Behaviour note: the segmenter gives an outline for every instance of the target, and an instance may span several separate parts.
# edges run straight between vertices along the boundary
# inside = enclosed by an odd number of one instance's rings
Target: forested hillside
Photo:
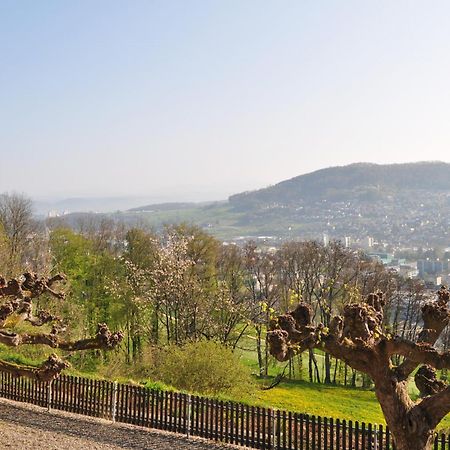
[[[437,193],[445,192],[450,194],[450,164],[439,162],[423,162],[417,163],[382,165],[367,163],[358,163],[340,167],[331,167],[283,181],[273,186],[255,191],[238,194],[230,197],[230,204],[238,208],[274,203],[282,205],[295,205],[320,200],[342,202],[354,200],[380,200],[389,196],[407,192],[422,191]]]

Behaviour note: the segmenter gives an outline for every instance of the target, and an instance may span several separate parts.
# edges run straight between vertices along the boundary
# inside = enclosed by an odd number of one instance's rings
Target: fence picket
[[[266,433],[266,408],[262,407],[258,407],[257,410],[257,440],[259,445],[258,449],[266,449],[267,442]]]
[[[272,428],[274,423],[273,418],[273,410],[268,408],[267,413],[267,448],[271,449],[273,444],[273,428]]]
[[[297,450],[298,450],[298,414],[296,413],[294,413],[294,419],[293,417],[294,423],[294,449]]]
[[[220,430],[219,431],[219,439],[220,441],[224,441],[224,402],[221,400],[219,403],[219,421],[220,419],[219,426]]]
[[[363,449],[365,448],[366,440],[366,425],[363,421],[362,423],[361,428],[361,448]]]
[[[317,419],[318,423],[317,426],[318,426],[317,430],[318,430],[318,450],[322,450],[322,421],[320,415]]]
[[[349,423],[348,436],[349,434],[349,443],[348,448],[349,450],[353,450],[354,446],[353,445],[353,423],[351,420],[347,423]]]
[[[225,442],[228,443],[229,443],[230,424],[229,411],[230,413],[229,406],[229,402],[226,402],[225,405],[225,432],[224,430],[225,436]]]
[[[293,427],[292,413],[290,412],[288,412],[287,420],[288,422],[288,426],[287,441],[288,449],[291,449],[292,447],[292,425]]]
[[[210,438],[210,433],[209,433],[211,428],[210,423],[210,400],[208,399],[204,399],[205,406],[204,423],[204,435],[206,438]]]
[[[316,418],[314,414],[311,418],[312,437],[312,448],[315,449],[316,447],[316,437],[317,439],[316,430]]]
[[[355,421],[355,450],[359,450],[359,422],[357,421]]]
[[[384,450],[385,448],[383,442],[383,426],[381,425],[379,425],[378,430],[378,436],[379,436],[377,440],[377,449],[374,450]]]
[[[256,427],[256,425],[258,418],[256,414],[256,409],[252,404],[251,409],[251,415],[250,413],[251,421],[251,428],[250,426],[251,432],[251,438],[250,436],[251,443],[251,447],[255,448],[259,448],[255,439]]]
[[[237,437],[237,441],[239,445],[244,446],[245,444],[245,409],[244,405],[237,403],[236,402],[236,407],[237,431],[236,429]]]
[[[164,429],[165,422],[164,407],[164,392],[162,391],[160,391],[159,400],[158,398],[159,416],[159,427],[160,429]]]
[[[195,417],[195,421],[194,434],[198,436],[200,432],[199,429],[199,407],[198,403],[197,398],[195,395],[193,398],[193,414]]]
[[[310,426],[309,417],[307,414],[305,417],[305,422],[306,440],[306,449],[310,450],[310,431],[311,433]]]

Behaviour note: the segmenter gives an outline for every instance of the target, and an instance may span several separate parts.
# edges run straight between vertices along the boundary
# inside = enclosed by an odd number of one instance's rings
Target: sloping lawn
[[[261,406],[269,407],[312,415],[316,415],[376,424],[385,424],[383,414],[373,391],[339,386],[331,386],[301,381],[294,381],[290,382],[284,382],[272,389],[258,392],[253,402]],[[443,421],[438,428],[445,428],[450,430],[450,415]]]

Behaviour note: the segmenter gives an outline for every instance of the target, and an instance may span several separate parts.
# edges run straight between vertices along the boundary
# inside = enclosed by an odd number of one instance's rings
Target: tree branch
[[[333,318],[330,330],[326,330],[321,324],[316,327],[311,324],[311,310],[308,304],[300,303],[294,311],[278,317],[272,321],[268,335],[268,341],[271,354],[279,361],[287,361],[293,356],[308,349],[317,348],[325,351],[335,358],[343,360],[354,369],[370,373],[373,362],[374,354],[373,348],[369,345],[358,335],[358,331],[364,334],[368,332],[374,334],[371,330],[372,325],[367,323],[367,319],[375,310],[369,305],[364,304],[355,315],[356,304],[348,306],[346,319],[350,322],[361,320],[363,323],[353,329],[351,339],[343,334],[345,320],[340,317]],[[361,312],[369,313],[369,315],[362,314]]]
[[[433,428],[437,426],[440,421],[450,412],[450,386],[447,386],[446,388],[435,394],[424,398],[424,399],[415,406],[415,408],[418,408],[425,412],[430,421]]]
[[[44,293],[47,292],[59,299],[63,299],[65,295],[62,293],[54,291],[53,286],[57,282],[65,280],[65,276],[62,274],[58,274],[51,277],[39,277],[35,273],[29,272],[25,272],[21,277],[7,281],[2,277],[0,275],[0,297],[13,297],[17,299],[21,299],[26,298],[30,299],[38,297]]]
[[[58,292],[53,289],[53,285],[58,282],[65,280],[65,275],[59,274],[49,277],[38,277],[35,273],[26,272],[20,278],[7,281],[2,277],[0,277],[0,298],[6,297],[10,299],[0,306],[0,328],[3,327],[8,317],[16,313],[22,315],[22,320],[26,320],[36,326],[39,326],[57,318],[50,319],[50,315],[47,313],[44,321],[42,321],[43,315],[41,314],[40,320],[32,317],[32,299],[36,298],[44,293],[48,293],[53,296],[59,299],[64,299],[66,295],[62,292]]]
[[[119,331],[112,334],[106,324],[99,324],[95,337],[74,341],[61,341],[55,328],[52,333],[46,334],[27,334],[29,333],[18,334],[0,330],[0,343],[13,347],[26,344],[35,345],[46,345],[52,348],[57,348],[68,351],[99,349],[111,349],[115,347],[122,341],[123,333]]]
[[[62,360],[57,355],[52,354],[48,358],[40,367],[35,367],[23,365],[19,365],[0,360],[0,370],[11,374],[14,376],[24,376],[39,381],[50,381],[58,377],[62,370],[69,367],[68,363]]]
[[[404,356],[407,360],[409,364],[416,366],[420,364],[429,365],[437,369],[450,369],[450,351],[440,352],[437,350],[430,344],[422,342],[417,343],[398,337],[386,341],[386,348],[389,356],[398,355]]]
[[[38,327],[42,326],[45,324],[55,321],[59,322],[62,320],[57,316],[55,316],[51,314],[47,311],[42,310],[41,309],[35,317],[31,312],[26,316],[24,320],[28,322],[32,325]]]
[[[436,370],[432,366],[426,365],[422,365],[416,373],[414,377],[415,382],[416,386],[419,390],[421,396],[424,397],[435,394],[445,389],[447,385],[444,381],[437,378]]]
[[[424,327],[418,337],[418,343],[423,344],[434,345],[443,331],[450,321],[450,311],[447,305],[450,298],[450,292],[443,285],[437,293],[438,299],[435,301],[426,303],[422,308],[422,316],[424,323]],[[395,373],[399,381],[406,380],[413,371],[417,367],[418,363],[412,359],[407,357],[395,370]]]

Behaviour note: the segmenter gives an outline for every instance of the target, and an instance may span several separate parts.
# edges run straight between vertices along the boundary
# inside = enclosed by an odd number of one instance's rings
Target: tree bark
[[[403,382],[395,384],[390,383],[386,377],[387,382],[384,380],[376,382],[375,393],[380,404],[388,426],[392,434],[397,450],[432,450],[433,446],[433,428],[425,414],[419,410],[414,408],[414,404],[409,397],[407,390],[407,382]]]
[[[324,383],[327,384],[331,384],[331,359],[329,354],[327,353],[325,353],[325,374]]]
[[[261,333],[262,335],[261,325],[257,325],[256,327],[257,337],[257,343],[256,341],[257,347],[257,355],[259,370],[259,375],[261,379],[264,375],[264,364],[262,352],[262,340]]]

